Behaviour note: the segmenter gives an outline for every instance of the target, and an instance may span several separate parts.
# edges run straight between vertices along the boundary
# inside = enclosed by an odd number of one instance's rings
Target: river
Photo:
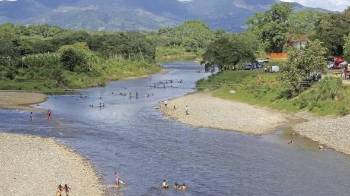
[[[128,196],[149,195],[194,195],[203,196],[208,195],[219,196],[223,195],[262,196],[311,196],[337,196],[348,195],[350,191],[350,160],[348,156],[329,150],[320,152],[315,145],[302,139],[292,145],[287,145],[288,139],[280,129],[273,134],[265,136],[252,136],[234,132],[203,128],[198,128],[182,124],[163,116],[157,108],[159,102],[168,99],[184,95],[195,90],[195,81],[207,76],[202,67],[194,63],[171,63],[164,66],[168,72],[153,75],[145,78],[112,82],[108,86],[101,88],[94,88],[78,91],[73,94],[50,96],[48,100],[36,107],[53,110],[53,120],[47,121],[44,114],[35,114],[33,123],[29,121],[27,112],[12,110],[0,110],[0,130],[15,133],[31,134],[47,137],[52,137],[72,148],[90,160],[106,184],[112,184],[114,171],[118,171],[128,185],[117,193],[109,188],[109,195],[124,195]],[[176,182],[189,184],[188,192],[178,192],[174,190],[163,190],[159,188],[163,178],[172,183]],[[101,102],[105,104],[104,108],[95,107]],[[132,91],[132,98],[128,96]],[[167,79],[168,84],[163,84]],[[169,80],[174,80],[171,85]],[[88,105],[94,104],[93,108]]]

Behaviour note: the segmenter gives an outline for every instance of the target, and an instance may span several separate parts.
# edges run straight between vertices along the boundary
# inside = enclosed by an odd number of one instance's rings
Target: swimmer
[[[169,189],[169,185],[167,181],[165,180],[163,180],[162,184],[162,188],[165,189]]]
[[[181,186],[180,184],[180,190],[185,191],[187,188],[186,184],[184,182]]]
[[[176,190],[180,189],[179,188],[179,184],[176,182],[175,181],[173,188]]]

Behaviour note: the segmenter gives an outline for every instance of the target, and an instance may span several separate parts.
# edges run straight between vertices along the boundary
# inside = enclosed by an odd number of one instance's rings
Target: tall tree
[[[289,55],[287,63],[283,69],[281,78],[288,90],[287,97],[292,97],[299,94],[302,89],[302,83],[310,78],[312,74],[317,73],[323,72],[326,68],[326,64],[324,59],[327,52],[326,48],[322,46],[322,44],[319,40],[315,40],[308,43],[305,49],[299,49],[291,48],[288,54]]]
[[[248,21],[249,29],[254,32],[264,44],[266,52],[282,52],[285,44],[287,41],[287,33],[289,28],[289,24],[288,19],[292,11],[292,6],[288,3],[279,3],[272,6],[272,8],[264,13],[258,13]]]
[[[343,53],[343,47],[345,43],[344,37],[348,35],[350,32],[350,11],[349,9],[342,13],[329,13],[320,18],[316,23],[315,28],[316,33],[315,37],[323,42],[325,47],[329,50],[329,54],[332,55],[342,55]]]
[[[253,44],[248,44],[243,40],[245,40],[242,36],[236,35],[230,36],[232,37],[227,36],[220,38],[216,41],[210,44],[207,49],[203,55],[203,59],[202,64],[204,64],[207,70],[213,70],[217,66],[220,71],[237,69],[239,63],[241,63],[253,60],[255,59]]]

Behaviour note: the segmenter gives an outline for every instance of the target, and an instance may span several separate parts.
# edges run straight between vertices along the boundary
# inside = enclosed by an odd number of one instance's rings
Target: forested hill
[[[266,10],[278,0],[194,0],[190,1],[168,0],[69,0],[18,0],[16,1],[0,1],[0,23],[4,23],[9,22],[14,23],[25,24],[42,23],[56,25],[66,28],[75,29],[100,30],[153,30],[168,26],[173,26],[182,23],[183,21],[195,19],[204,21],[211,27],[217,29],[223,29],[231,31],[243,31],[247,18],[253,15],[257,12]],[[295,6],[301,7],[299,4]]]

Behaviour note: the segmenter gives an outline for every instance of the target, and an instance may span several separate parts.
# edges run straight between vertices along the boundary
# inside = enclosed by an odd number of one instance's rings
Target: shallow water
[[[46,120],[45,114],[35,114],[33,123],[29,121],[28,112],[8,110],[0,110],[0,130],[5,130],[9,132],[22,133],[53,137],[73,148],[91,161],[107,185],[113,183],[113,174],[116,170],[128,184],[125,188],[116,193],[111,191],[110,195],[125,195],[129,196],[142,195],[244,195],[275,196],[315,195],[319,196],[346,195],[350,192],[350,160],[348,156],[328,150],[321,152],[317,150],[317,145],[302,139],[292,145],[287,144],[289,137],[279,130],[275,134],[264,136],[252,136],[233,132],[202,128],[196,128],[173,121],[163,116],[157,109],[158,102],[167,99],[180,96],[193,91],[197,80],[207,76],[199,65],[193,64],[173,63],[165,66],[169,72],[141,79],[113,82],[104,88],[95,88],[79,91],[75,95],[57,96],[52,96],[44,103],[37,107],[53,110],[53,116],[51,121]],[[183,193],[172,190],[164,191],[158,187],[164,178],[172,182],[186,183],[190,186],[189,190]],[[153,83],[167,80],[183,80],[183,83],[174,83],[172,88],[152,88]],[[89,107],[90,104],[99,105],[99,101],[105,103],[105,108]],[[138,92],[138,100],[134,97],[129,98],[128,92]],[[128,94],[120,97],[120,92]]]

